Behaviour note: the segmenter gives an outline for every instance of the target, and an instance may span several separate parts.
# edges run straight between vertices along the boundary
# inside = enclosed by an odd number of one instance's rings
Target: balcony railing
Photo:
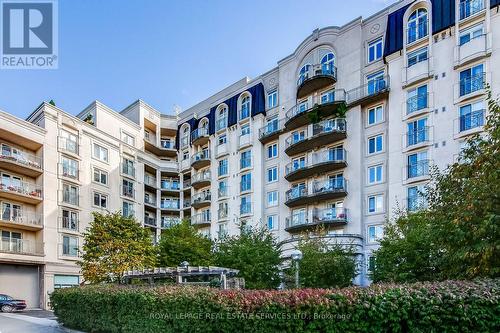
[[[330,192],[346,192],[347,190],[347,182],[345,179],[341,178],[337,178],[335,179],[329,179],[322,181],[315,181],[313,184],[313,194],[318,194]]]
[[[285,192],[286,201],[294,200],[299,198],[308,196],[308,192],[307,187],[297,186],[296,187],[292,187],[292,188]]]
[[[35,198],[42,199],[42,187],[37,185],[25,182],[9,182],[5,183],[1,182],[0,185],[0,191],[15,193]]]
[[[135,178],[135,167],[131,166],[131,165],[126,163],[122,163],[122,173],[131,177]]]
[[[179,217],[169,216],[162,216],[160,221],[161,223],[161,228],[168,228],[172,227],[181,223],[181,219]]]
[[[1,211],[1,215],[0,217],[2,221],[11,222],[16,224],[20,224],[29,226],[42,227],[42,214],[37,214],[33,212],[27,212],[17,208],[9,208],[4,206]]]
[[[388,75],[381,77],[372,79],[365,84],[357,88],[351,90],[347,92],[347,104],[353,104],[359,102],[366,99],[367,100],[371,98],[389,90],[390,86],[390,79]]]
[[[147,216],[145,216],[144,219],[144,224],[150,226],[156,226],[156,218]]]
[[[21,152],[15,148],[2,143],[0,151],[0,160],[5,160],[13,162],[33,168],[37,169],[42,170],[42,160],[41,158],[31,154],[23,152]]]
[[[427,208],[427,203],[425,199],[426,198],[421,195],[412,195],[407,198],[407,210],[411,212],[417,211],[420,210]]]
[[[163,209],[176,210],[180,209],[180,201],[178,200],[164,200],[162,199],[160,203],[160,208]]]
[[[252,163],[252,161],[251,157],[240,158],[240,168],[242,169],[246,168],[251,167]]]
[[[333,222],[346,223],[347,221],[347,209],[343,208],[327,208],[325,209],[314,209],[313,214],[313,219],[314,223],[335,223]]]
[[[460,21],[475,14],[479,12],[485,8],[484,4],[484,0],[461,0],[459,4]]]
[[[79,170],[78,166],[73,166],[68,164],[64,164],[64,163],[60,165],[61,167],[61,175],[64,177],[77,180],[79,179]]]
[[[133,199],[135,198],[135,189],[132,187],[124,185],[122,185],[122,195],[125,197]]]
[[[470,113],[460,116],[459,120],[460,126],[460,132],[471,130],[471,129],[479,127],[484,126],[485,118],[485,110],[477,110]]]
[[[334,89],[331,93],[328,99],[323,100],[319,97],[314,97],[306,102],[304,103],[300,103],[296,105],[289,109],[286,113],[286,119],[287,121],[303,113],[311,111],[318,106],[324,106],[332,103],[339,102],[345,102],[346,98],[346,93],[344,89]]]
[[[346,120],[343,118],[337,118],[335,119],[331,119],[325,120],[315,124],[313,124],[313,131],[312,135],[315,136],[322,134],[334,132],[345,132],[346,130]]]
[[[299,86],[308,80],[317,76],[327,76],[331,77],[336,80],[337,76],[337,69],[332,62],[330,63],[325,63],[321,64],[311,65],[306,69],[306,71],[300,74],[297,81],[297,86]]]
[[[184,198],[183,203],[183,208],[190,208],[191,206],[191,200],[188,198]]]
[[[164,190],[171,190],[176,191],[180,190],[180,184],[178,179],[162,179],[161,182],[161,189]]]
[[[193,215],[190,220],[190,221],[192,225],[197,225],[210,224],[211,220],[211,215],[209,210],[198,214]]]
[[[283,124],[284,126],[285,119],[277,120],[277,119],[270,122],[269,122],[263,127],[259,129],[259,139],[263,139],[263,138],[271,136],[279,132],[283,129]]]
[[[63,190],[62,193],[62,202],[68,204],[76,206],[80,205],[79,204],[79,193],[76,193],[71,191],[67,191]]]
[[[194,174],[193,175],[191,179],[191,184],[194,184],[199,182],[210,181],[211,179],[211,171],[209,170],[205,170]]]
[[[212,199],[210,191],[204,191],[193,195],[192,200],[192,204],[195,204],[208,201],[212,201],[210,200]]]
[[[228,217],[228,209],[226,208],[222,209],[218,209],[218,219],[223,219]]]
[[[240,190],[241,192],[250,191],[252,187],[252,185],[251,180],[240,181]]]
[[[61,229],[65,230],[78,232],[79,230],[79,223],[78,219],[74,218],[66,217],[61,217]]]
[[[59,137],[58,142],[59,140],[59,148],[67,152],[78,155],[79,153],[79,145],[77,141],[71,140],[68,138],[63,137]]]
[[[188,180],[184,180],[183,183],[183,189],[187,189],[191,187],[192,180],[190,179],[186,179]]]
[[[0,252],[3,252],[19,254],[32,254],[39,255],[43,254],[43,247],[42,243],[35,242],[31,240],[10,238],[6,237],[2,237],[0,244]]]
[[[301,142],[306,141],[308,137],[307,134],[307,130],[303,130],[305,131],[299,135],[295,134],[296,135],[293,134],[286,138],[285,141],[285,147],[287,148]]]
[[[428,108],[428,93],[423,93],[425,94],[419,94],[408,98],[406,103],[407,109],[407,115],[418,111],[421,110]]]
[[[406,147],[408,147],[429,141],[430,137],[429,136],[429,127],[425,126],[426,127],[419,128],[412,131],[409,131],[406,135]]]
[[[191,132],[191,142],[193,142],[200,138],[209,136],[209,133],[208,128],[204,127],[202,127],[196,129]]]
[[[160,142],[161,148],[164,149],[175,149],[175,144],[172,140],[168,139],[161,139]]]
[[[430,161],[428,160],[421,160],[414,163],[407,165],[407,177],[408,179],[418,177],[429,175],[429,169]]]
[[[144,203],[154,207],[156,207],[157,203],[156,202],[156,197],[149,196],[145,196],[144,199]]]
[[[298,213],[300,214],[294,214],[286,218],[286,229],[301,226],[308,224],[309,224],[306,214]]]
[[[227,116],[221,118],[216,120],[215,127],[217,132],[218,131],[227,128]]]
[[[466,77],[460,80],[460,85],[459,83],[460,89],[460,96],[464,96],[480,90],[484,89],[486,80],[486,73],[478,73],[478,74],[468,77]]]
[[[194,163],[199,161],[203,161],[210,160],[210,151],[208,150],[203,150],[194,154],[191,158],[191,163]]]
[[[154,177],[147,175],[145,175],[144,178],[144,183],[149,186],[157,188],[157,179]]]
[[[252,207],[251,202],[240,203],[240,213],[241,215],[250,214],[252,213]]]

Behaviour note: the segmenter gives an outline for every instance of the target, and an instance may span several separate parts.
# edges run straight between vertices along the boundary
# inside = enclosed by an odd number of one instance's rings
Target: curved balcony
[[[319,209],[315,208],[313,212],[311,221],[305,214],[295,214],[290,216],[286,218],[286,223],[285,230],[292,233],[307,230],[314,229],[320,226],[327,227],[331,227],[342,226],[347,224],[347,210],[343,208],[333,208]]]
[[[204,145],[208,142],[209,138],[209,133],[208,128],[204,127],[200,127],[202,128],[198,128],[191,132],[191,144],[194,145]]]
[[[42,193],[42,187],[34,184],[23,182],[10,182],[6,183],[0,183],[0,197],[12,200],[18,201],[29,204],[37,204],[43,200]]]
[[[199,193],[195,194],[192,198],[191,205],[193,208],[198,209],[212,205],[211,204],[211,195],[210,191],[206,191]]]
[[[347,91],[347,103],[350,108],[357,105],[366,106],[366,105],[383,99],[387,97],[389,93],[390,87],[390,80],[389,76],[382,76],[371,80],[367,83],[351,90]]]
[[[211,174],[210,170],[204,170],[206,171],[199,172],[193,175],[191,179],[191,186],[195,189],[199,189],[210,185],[211,179]]]
[[[191,225],[196,226],[203,227],[210,226],[211,222],[211,216],[210,211],[205,211],[207,212],[204,212],[191,216],[190,221]]]
[[[320,174],[337,170],[347,167],[346,157],[347,153],[343,148],[337,148],[333,149],[325,150],[314,153],[310,162],[310,163],[293,161],[285,166],[285,178],[289,181],[294,181],[309,177],[315,174]]]
[[[334,119],[328,119],[315,124],[313,124],[312,134],[307,138],[307,131],[304,137],[292,135],[285,140],[285,153],[290,156],[291,156],[310,150],[337,142],[346,138],[346,120],[343,118],[338,118]]]
[[[312,193],[305,188],[301,187],[296,187],[289,190],[285,193],[286,197],[285,205],[289,207],[294,207],[311,204],[317,202],[336,199],[344,197],[347,195],[347,181],[342,178],[337,179],[329,179],[321,181],[315,181],[313,184]]]
[[[191,166],[195,169],[199,169],[209,165],[210,163],[210,151],[208,150],[203,150],[191,156]]]
[[[304,97],[308,95],[317,90],[322,89],[334,84],[337,80],[337,69],[333,63],[325,63],[312,65],[307,66],[305,71],[301,73],[298,79],[297,84],[297,98],[299,99]]]
[[[283,132],[285,119],[276,120],[278,119],[275,120],[270,122],[269,122],[263,127],[259,129],[259,139],[261,143],[265,144],[278,138],[282,130]]]
[[[3,143],[0,152],[0,168],[29,176],[30,177],[36,177],[43,173],[43,163],[41,157],[36,156],[31,154],[19,151],[15,148]]]
[[[299,127],[316,121],[315,118],[320,119],[334,115],[341,106],[345,105],[346,99],[346,93],[344,89],[335,89],[327,98],[322,100],[321,98],[315,99],[298,104],[293,107],[286,112],[286,120],[284,125],[287,130],[292,130]]]

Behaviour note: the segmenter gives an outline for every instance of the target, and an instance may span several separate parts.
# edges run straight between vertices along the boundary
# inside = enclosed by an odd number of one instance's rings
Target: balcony
[[[167,179],[163,178],[165,179],[161,179],[160,186],[161,191],[165,192],[169,192],[176,193],[180,191],[180,184],[178,179],[170,179],[172,178]]]
[[[337,80],[337,70],[333,63],[326,63],[322,64],[317,64],[308,66],[305,72],[300,75],[297,82],[297,99],[302,98],[318,90],[325,88],[334,84]]]
[[[426,126],[425,127],[419,128],[412,131],[407,132],[404,136],[406,150],[413,149],[421,148],[423,146],[429,145],[431,142],[430,132],[430,127]]]
[[[208,150],[203,150],[199,152],[194,154],[191,158],[191,166],[195,169],[199,169],[208,166],[210,163],[210,151]]]
[[[155,189],[159,186],[157,184],[157,180],[156,178],[149,175],[144,175],[144,184],[149,187],[153,189]]]
[[[144,204],[153,208],[156,208],[157,206],[157,202],[156,197],[150,195],[148,196],[145,195],[144,200]]]
[[[179,217],[171,216],[161,216],[160,225],[161,228],[163,229],[167,229],[177,225],[181,223],[182,222],[180,218]]]
[[[190,209],[191,209],[191,200],[188,198],[184,198],[183,203],[183,210]]]
[[[454,131],[460,135],[467,135],[475,133],[481,130],[485,124],[485,118],[486,110],[482,109],[480,110],[476,110],[469,113],[463,115],[456,119],[456,124],[454,127],[457,129]]]
[[[162,198],[161,202],[160,203],[160,209],[165,210],[172,210],[176,211],[180,209],[180,200],[176,199],[178,200],[164,199]]]
[[[60,229],[65,232],[71,232],[78,233],[79,231],[79,220],[75,218],[65,217],[61,217],[60,220]]]
[[[211,220],[211,215],[209,210],[198,214],[193,215],[190,220],[191,225],[196,226],[203,227],[210,226]]]
[[[485,7],[484,0],[466,0],[464,1],[460,1],[459,6],[459,18],[460,20],[464,20],[477,14],[482,11]]]
[[[78,192],[77,192],[70,190],[63,190],[61,191],[62,197],[61,203],[64,205],[80,206],[79,205],[80,197]]]
[[[177,150],[174,143],[169,139],[160,139],[159,145],[156,135],[151,133],[145,132],[144,142],[145,144],[145,149],[150,152],[157,156],[164,157],[177,157]]]
[[[295,187],[289,190],[285,193],[286,197],[285,205],[289,207],[294,207],[311,204],[317,202],[336,199],[344,197],[347,195],[347,181],[343,179],[329,179],[321,181],[315,181],[313,184],[312,192],[310,192],[304,187]]]
[[[460,99],[468,97],[474,97],[476,92],[483,92],[486,85],[486,73],[483,72],[461,79],[459,83],[459,97]]]
[[[209,137],[209,133],[208,128],[204,127],[200,127],[202,128],[198,128],[191,132],[191,144],[194,145],[204,145],[208,143]]]
[[[62,137],[58,137],[58,146],[60,151],[78,156],[79,154],[79,145],[77,141],[69,139],[69,138]]]
[[[331,227],[344,226],[347,222],[347,210],[343,208],[327,208],[325,209],[314,209],[312,216],[312,220],[308,219],[305,214],[296,214],[286,218],[286,223],[285,230],[291,233],[314,229],[320,226],[327,227]]]
[[[144,225],[149,226],[155,227],[157,226],[156,222],[156,218],[148,216],[145,216],[144,219]]]
[[[19,229],[36,231],[37,230],[41,230],[43,227],[43,220],[41,214],[37,214],[33,212],[27,212],[17,208],[10,208],[3,206],[0,217],[0,227],[14,228]]]
[[[29,204],[37,204],[43,200],[42,195],[42,187],[34,184],[23,182],[12,182],[8,183],[0,183],[0,197]]]
[[[134,188],[130,186],[122,185],[122,193],[121,193],[123,197],[125,197],[129,199],[135,199],[135,190]]]
[[[183,181],[183,191],[190,191],[191,187],[191,179],[187,179]]]
[[[191,204],[193,208],[198,209],[205,207],[207,207],[211,205],[211,195],[210,191],[203,191],[203,192],[195,194],[192,198],[192,200]]]
[[[406,114],[403,118],[407,119],[411,117],[416,116],[429,111],[429,101],[430,97],[429,93],[422,93],[407,98],[406,105]]]
[[[430,160],[426,159],[424,160],[420,160],[416,162],[407,165],[405,169],[406,169],[406,178],[407,182],[419,181],[429,176],[429,172]]]
[[[326,118],[337,113],[339,107],[345,105],[346,99],[346,92],[342,89],[335,89],[328,99],[323,100],[319,99],[313,99],[303,103],[297,104],[286,112],[286,120],[284,126],[287,131],[312,123],[318,119]]]
[[[390,88],[390,79],[388,75],[383,77],[372,80],[365,84],[357,88],[351,90],[347,92],[347,101],[348,107],[353,107],[357,105],[365,106],[369,104],[374,103],[381,100],[386,98],[388,96]]]
[[[226,143],[222,143],[224,144],[218,144],[216,147],[216,156],[217,158],[222,156],[225,155],[229,154],[228,149],[228,144]]]
[[[199,172],[193,175],[191,181],[191,185],[194,189],[198,190],[199,189],[210,185],[211,179],[211,174],[210,170],[204,170],[206,171]]]
[[[40,242],[36,242],[31,240],[2,237],[0,244],[0,252],[5,253],[19,254],[28,255],[43,255],[43,244]]]
[[[262,144],[265,144],[278,138],[280,134],[283,131],[284,127],[285,119],[277,120],[277,119],[268,123],[263,127],[259,129],[259,139]]]
[[[0,168],[21,174],[31,177],[36,177],[43,173],[43,162],[41,158],[34,155],[22,152],[13,147],[10,146],[3,143],[0,150]]]
[[[347,137],[346,130],[346,120],[342,118],[336,118],[322,121],[313,125],[312,134],[311,136],[307,137],[307,132],[305,137],[299,137],[292,135],[285,140],[285,153],[290,156],[294,155],[339,141],[344,139]]]
[[[456,46],[454,51],[455,55],[455,62],[454,64],[455,68],[471,63],[477,59],[484,57],[491,53],[491,34],[481,34],[458,46]]]
[[[285,178],[289,181],[295,181],[300,179],[307,178],[315,174],[321,174],[345,168],[347,165],[346,159],[347,155],[346,151],[342,148],[325,150],[313,153],[310,163],[293,161],[285,166]]]

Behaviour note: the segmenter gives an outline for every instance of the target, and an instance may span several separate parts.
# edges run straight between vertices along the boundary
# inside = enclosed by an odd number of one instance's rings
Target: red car
[[[8,295],[2,294],[0,294],[0,308],[1,312],[11,312],[17,310],[21,310],[25,309],[27,305],[25,300],[17,300],[12,297]]]

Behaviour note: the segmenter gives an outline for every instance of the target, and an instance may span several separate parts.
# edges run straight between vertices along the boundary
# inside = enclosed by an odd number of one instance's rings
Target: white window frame
[[[93,191],[92,198],[92,206],[95,207],[102,209],[107,209],[109,205],[109,195],[97,191]],[[98,195],[99,197],[99,205],[96,205],[95,202],[95,196]],[[102,199],[105,198],[105,206],[102,206]]]
[[[279,154],[278,149],[279,149],[278,144],[278,142],[274,142],[269,144],[266,146],[267,159],[272,159],[277,158]],[[269,155],[270,151],[272,153],[271,156]],[[275,149],[273,148],[274,146],[275,148]]]
[[[379,214],[384,212],[384,195],[379,193],[380,194],[372,194],[367,196],[367,214],[371,215],[374,214]],[[375,209],[372,213],[370,210],[370,199],[373,198],[374,198],[375,202],[374,200],[375,205],[374,207]],[[379,203],[378,197],[379,198],[381,198]],[[376,208],[380,208],[379,210]]]
[[[273,166],[266,169],[266,181],[268,184],[277,182],[279,178],[279,173],[278,166]],[[272,176],[270,179],[270,175]]]
[[[92,154],[93,158],[106,163],[109,163],[109,149],[98,143],[94,142],[93,145],[92,150]],[[99,150],[99,156],[96,156],[96,148],[100,149]],[[102,156],[101,156],[104,151],[105,153],[105,155],[103,159]]]
[[[109,182],[109,174],[108,172],[97,167],[93,167],[92,177],[92,181],[93,183],[105,186],[108,186]],[[105,175],[106,180],[107,181],[103,183],[101,180],[103,175]],[[99,180],[96,180],[95,177],[97,171],[99,175]]]
[[[369,42],[368,41],[367,50],[367,63],[370,64],[375,62],[383,58],[384,46],[383,41],[383,37],[381,36],[379,37],[374,39]],[[381,53],[379,57],[377,57],[377,45],[381,43]],[[374,50],[374,59],[370,61],[370,51],[373,46]]]
[[[270,109],[274,108],[278,106],[278,92],[277,90],[273,90],[267,94],[267,99],[268,109]]]
[[[370,107],[367,111],[367,126],[371,126],[379,124],[384,122],[385,121],[384,117],[384,105],[382,104],[372,107]],[[373,111],[374,113],[374,122],[372,123],[370,123],[370,111]],[[377,110],[380,110],[381,112],[380,116],[382,117],[378,120],[377,115]]]
[[[268,191],[266,194],[266,199],[267,207],[274,207],[279,205],[279,192],[276,190],[272,190],[274,191]]]
[[[376,224],[372,225],[369,225],[367,228],[367,239],[369,243],[378,243],[380,240],[384,235],[384,226],[381,224]],[[374,236],[372,239],[370,231],[372,228],[374,231]]]
[[[385,148],[384,141],[384,136],[381,132],[380,134],[378,134],[368,137],[367,142],[367,154],[369,155],[373,155],[378,154],[384,152]],[[375,148],[374,152],[370,152],[370,140],[373,139],[375,140]],[[377,150],[377,138],[380,137],[381,137],[381,142],[382,142],[380,150]]]
[[[374,165],[368,166],[367,171],[367,181],[368,185],[380,184],[381,183],[384,181],[384,165],[382,164],[378,164]],[[374,170],[375,180],[373,181],[371,181],[370,173],[373,168]],[[381,170],[381,178],[379,181],[377,178],[377,169],[380,168]]]

